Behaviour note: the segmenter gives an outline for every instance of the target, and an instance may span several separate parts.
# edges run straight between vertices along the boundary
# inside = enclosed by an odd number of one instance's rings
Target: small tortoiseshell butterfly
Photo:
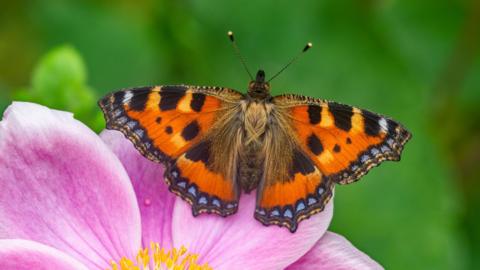
[[[246,95],[230,88],[180,85],[145,87],[126,89],[107,95],[98,102],[105,115],[107,128],[121,131],[147,159],[166,164],[165,178],[170,190],[191,204],[193,215],[212,212],[223,217],[236,213],[241,191],[248,193],[256,189],[257,199],[254,217],[265,225],[275,224],[287,227],[291,232],[295,232],[300,221],[323,210],[332,195],[334,185],[352,183],[385,160],[399,160],[404,145],[412,136],[401,124],[384,116],[351,106],[314,98],[291,94],[271,96],[264,71],[258,70],[256,79],[251,81]]]

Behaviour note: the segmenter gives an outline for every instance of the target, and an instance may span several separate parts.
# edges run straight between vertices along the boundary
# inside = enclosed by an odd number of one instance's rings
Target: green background
[[[134,86],[168,84],[217,85],[245,90],[249,78],[234,53],[226,36],[228,30],[234,30],[240,48],[252,72],[264,68],[268,77],[277,71],[310,40],[315,46],[271,84],[274,94],[290,92],[329,99],[365,108],[390,116],[404,124],[413,134],[413,139],[407,144],[400,163],[388,162],[373,170],[358,183],[336,188],[335,212],[331,230],[344,235],[358,247],[389,269],[480,269],[480,120],[480,58],[478,53],[480,29],[480,1],[414,0],[234,1],[125,1],[2,1],[0,11],[0,113],[13,100],[34,101],[54,108],[73,111],[78,118],[98,132],[104,127],[103,118],[96,106],[96,100],[106,93],[116,89]]]

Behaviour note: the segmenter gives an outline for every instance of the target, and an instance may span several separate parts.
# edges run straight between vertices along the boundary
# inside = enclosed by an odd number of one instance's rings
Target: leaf
[[[95,130],[99,131],[103,125],[103,122],[98,120],[99,111],[96,106],[96,96],[94,91],[87,84],[87,71],[83,59],[75,49],[68,45],[63,45],[52,50],[42,57],[34,70],[30,89],[20,89],[14,92],[14,99],[35,102],[57,109],[69,111],[74,113],[75,117],[88,125]]]

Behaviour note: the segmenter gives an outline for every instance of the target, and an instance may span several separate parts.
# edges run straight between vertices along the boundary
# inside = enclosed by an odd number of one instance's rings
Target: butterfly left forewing
[[[356,181],[374,167],[386,160],[399,160],[405,143],[411,138],[411,134],[399,123],[386,117],[347,105],[296,95],[282,95],[274,98],[274,104],[285,114],[289,116],[297,140],[322,173],[333,181],[340,184],[346,184]]]
[[[107,124],[107,128],[121,131],[145,157],[153,161],[164,163],[167,167],[165,175],[167,183],[172,191],[191,204],[193,213],[197,214],[206,212],[218,214],[224,216],[232,213],[236,210],[238,198],[238,192],[233,178],[226,175],[212,167],[204,161],[209,159],[212,155],[210,147],[204,147],[209,142],[207,138],[211,130],[218,125],[218,119],[229,113],[243,96],[239,93],[231,89],[215,87],[201,87],[177,85],[134,88],[122,90],[108,95],[98,102],[104,113]],[[233,162],[224,162],[223,167],[235,167]]]

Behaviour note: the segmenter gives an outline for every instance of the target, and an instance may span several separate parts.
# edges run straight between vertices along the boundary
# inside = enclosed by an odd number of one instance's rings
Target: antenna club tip
[[[313,47],[313,44],[310,42],[308,42],[305,47],[304,46],[303,52],[305,52],[312,47]]]
[[[228,31],[227,34],[230,40],[233,42],[234,40],[233,32],[232,31]]]

